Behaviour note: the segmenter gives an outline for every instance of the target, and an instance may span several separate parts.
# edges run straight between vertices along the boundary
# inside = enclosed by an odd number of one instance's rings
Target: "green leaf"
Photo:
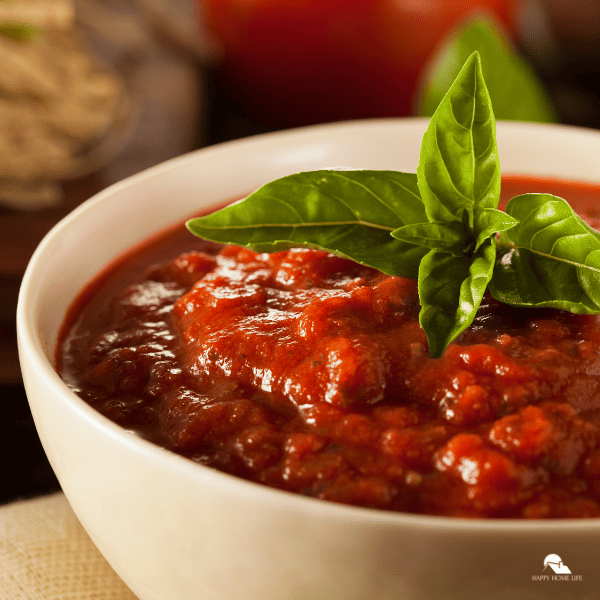
[[[505,231],[517,225],[518,220],[504,212],[496,209],[485,208],[481,209],[475,207],[475,230],[477,233],[476,244],[475,248],[478,249],[484,241],[498,233]]]
[[[416,277],[419,263],[427,250],[419,246],[392,238],[390,234],[393,230],[408,224],[423,222],[427,219],[417,184],[416,175],[391,171],[345,170],[323,170],[290,175],[267,184],[241,201],[208,216],[190,220],[187,225],[191,232],[203,238],[219,242],[243,245],[260,252],[272,252],[295,246],[315,247],[326,250],[378,269],[387,274]]]
[[[491,103],[482,74],[478,53],[472,53],[433,116],[423,138],[417,172],[419,188],[429,220],[435,222],[465,221],[465,214],[469,225],[473,229],[475,207],[495,209],[498,205],[500,190],[500,168],[495,135],[495,123]]]
[[[427,336],[430,355],[435,358],[440,357],[451,342],[472,323],[493,272],[496,253],[496,244],[494,239],[488,239],[472,257],[457,258],[447,253],[432,249],[421,261],[418,288],[422,308],[419,317],[420,323]]]
[[[418,113],[426,117],[432,115],[460,70],[461,66],[474,51],[478,51],[481,56],[484,75],[497,119],[542,122],[557,122],[556,114],[545,90],[532,68],[515,52],[506,35],[494,19],[486,16],[480,16],[470,19],[457,28],[441,46],[427,67],[421,88]]]
[[[27,23],[9,22],[0,23],[0,35],[21,42],[25,42],[29,41],[39,33],[39,29]]]
[[[600,312],[600,234],[585,223],[573,210],[565,200],[548,194],[526,194],[512,198],[507,207],[507,212],[519,220],[519,224],[501,235],[502,248],[490,287],[491,293],[499,300],[512,305],[535,307],[549,307],[587,314]]]
[[[451,253],[457,256],[462,256],[465,238],[465,233],[461,222],[453,221],[447,224],[443,223],[418,223],[405,226],[395,230],[390,234],[395,238],[413,244],[419,245],[431,249],[435,249]]]

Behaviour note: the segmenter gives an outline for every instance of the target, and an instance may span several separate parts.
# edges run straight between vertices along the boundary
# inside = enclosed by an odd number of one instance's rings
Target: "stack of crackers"
[[[21,209],[33,209],[54,204],[60,201],[60,181],[81,176],[98,168],[111,152],[110,143],[116,130],[123,127],[130,109],[126,91],[120,78],[91,53],[80,40],[75,27],[75,13],[73,0],[2,0],[0,4],[0,147],[0,205]]]

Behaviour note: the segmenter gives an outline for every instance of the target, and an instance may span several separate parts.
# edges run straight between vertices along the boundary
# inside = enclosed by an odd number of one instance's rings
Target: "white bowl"
[[[52,230],[36,250],[23,280],[17,315],[19,349],[25,386],[42,443],[67,497],[79,519],[109,563],[141,600],[335,600],[528,599],[597,598],[600,591],[600,520],[555,521],[465,520],[389,513],[334,504],[274,490],[206,468],[128,433],[99,414],[69,390],[52,368],[54,345],[66,310],[84,284],[105,264],[139,239],[203,207],[247,193],[267,181],[296,171],[339,166],[416,171],[425,120],[407,119],[329,125],[267,135],[211,147],[171,161],[111,187],[79,207]],[[600,133],[576,128],[499,123],[498,138],[503,172],[600,181]],[[557,553],[579,580],[540,581],[535,578],[544,574],[544,557]]]

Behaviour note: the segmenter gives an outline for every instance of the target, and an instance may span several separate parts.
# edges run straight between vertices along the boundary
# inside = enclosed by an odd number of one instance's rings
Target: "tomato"
[[[509,34],[514,33],[519,0],[335,0],[201,0],[205,26],[222,44],[225,56],[219,72],[224,85],[247,114],[267,126],[283,127],[345,119],[409,115],[413,106],[415,89],[422,69],[438,44],[456,25],[474,12],[490,11],[504,26]]]

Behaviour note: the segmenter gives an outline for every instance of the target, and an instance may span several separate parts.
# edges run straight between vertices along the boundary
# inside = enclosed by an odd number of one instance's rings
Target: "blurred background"
[[[593,128],[600,128],[600,0],[12,0],[0,3],[0,390],[4,409],[0,413],[0,452],[5,466],[0,502],[35,496],[59,489],[35,432],[20,378],[15,333],[15,311],[20,281],[29,258],[44,234],[73,208],[107,186],[158,163],[200,147],[278,129],[357,118],[402,117],[420,113],[421,86],[433,60],[444,56],[449,38],[466,19],[479,14],[492,19],[503,41],[519,56],[546,92],[554,114],[540,119]],[[496,69],[493,60],[485,68]]]

